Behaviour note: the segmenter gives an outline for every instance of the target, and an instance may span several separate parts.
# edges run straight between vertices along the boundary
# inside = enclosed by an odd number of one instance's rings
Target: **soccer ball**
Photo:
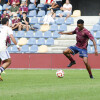
[[[64,77],[64,71],[63,70],[59,70],[56,72],[56,76],[60,78]]]

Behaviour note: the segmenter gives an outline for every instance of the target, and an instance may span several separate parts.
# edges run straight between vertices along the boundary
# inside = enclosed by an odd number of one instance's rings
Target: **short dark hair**
[[[80,19],[77,21],[77,24],[84,24],[84,20]]]
[[[28,14],[25,12],[21,13],[24,14]]]
[[[1,25],[8,24],[6,23],[10,20],[7,18],[3,18],[1,22],[3,24]]]

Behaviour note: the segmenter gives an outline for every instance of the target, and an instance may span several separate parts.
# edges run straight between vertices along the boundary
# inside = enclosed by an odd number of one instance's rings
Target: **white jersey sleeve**
[[[9,27],[8,28],[8,35],[9,35],[13,34],[13,30]]]

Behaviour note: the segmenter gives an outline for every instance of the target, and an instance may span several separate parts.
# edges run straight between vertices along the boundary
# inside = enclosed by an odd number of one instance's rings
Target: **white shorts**
[[[8,59],[11,58],[9,53],[7,49],[6,51],[1,51],[0,54],[0,59],[3,61]]]

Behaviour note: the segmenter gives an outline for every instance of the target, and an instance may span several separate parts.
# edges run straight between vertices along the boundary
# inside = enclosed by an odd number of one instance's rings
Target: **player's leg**
[[[1,65],[0,69],[0,73],[2,73],[11,63],[11,59],[10,58],[5,60],[4,59],[4,63]]]
[[[67,20],[71,15],[72,14],[67,14],[66,18],[64,19]]]
[[[1,73],[0,75],[0,81],[4,81],[3,80],[1,76]],[[0,58],[0,66],[2,61]]]
[[[70,54],[73,54],[73,51],[68,48],[62,53],[70,60],[71,63],[67,66],[70,67],[75,64],[76,64],[75,60],[72,58]]]
[[[92,71],[91,73],[91,68],[88,62],[88,57],[83,57],[83,60],[87,70],[89,74],[90,78],[93,78]]]
[[[0,57],[3,62],[3,63],[0,68],[0,73],[2,73],[11,63],[11,59],[9,54],[7,50],[5,51],[0,52]]]
[[[87,50],[83,49],[79,49],[79,54],[81,58],[83,58],[84,63],[89,74],[90,78],[93,78],[92,71],[91,73],[91,68],[88,62],[88,55]]]
[[[29,25],[25,25],[26,31],[29,31]]]
[[[2,61],[0,57],[0,66]]]
[[[18,31],[21,31],[23,26],[20,22],[18,29]]]
[[[13,27],[12,28],[13,30],[19,27],[20,24],[19,23],[17,24]]]

